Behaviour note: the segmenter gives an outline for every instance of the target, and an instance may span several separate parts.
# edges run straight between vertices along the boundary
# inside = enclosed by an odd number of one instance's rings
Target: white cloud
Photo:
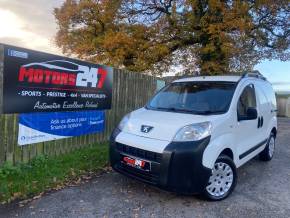
[[[0,29],[4,31],[1,31],[0,34],[0,38],[14,36],[20,35],[24,34],[24,33],[23,29],[22,31],[23,25],[20,19],[14,14],[11,11],[5,10],[0,9]]]
[[[19,46],[23,47],[47,52],[60,54],[60,50],[54,45],[53,40],[57,30],[57,27],[52,13],[54,8],[60,5],[62,1],[52,0],[49,1],[45,0],[32,0],[28,1],[18,0],[0,0],[0,42]]]

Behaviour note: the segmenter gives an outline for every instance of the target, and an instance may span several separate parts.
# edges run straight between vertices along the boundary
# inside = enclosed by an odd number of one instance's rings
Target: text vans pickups
[[[277,132],[276,101],[274,92],[270,83],[258,73],[248,73],[242,76],[212,76],[196,77],[176,80],[158,92],[146,106],[130,113],[124,117],[112,134],[110,146],[110,161],[113,169],[125,175],[157,186],[170,191],[187,194],[200,193],[210,200],[220,200],[226,198],[234,189],[237,179],[237,173],[236,169],[254,157],[259,154],[261,160],[268,161],[273,157]]]

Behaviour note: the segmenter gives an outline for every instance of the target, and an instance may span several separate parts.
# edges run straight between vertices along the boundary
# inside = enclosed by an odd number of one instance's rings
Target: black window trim
[[[256,106],[254,107],[257,111],[257,102],[258,104],[257,99],[256,88],[254,84],[252,83],[250,83],[246,85],[243,89],[241,93],[238,98],[238,100],[236,106],[237,118],[238,122],[250,120],[252,119],[247,119],[247,117],[245,116],[240,116],[238,113],[238,106],[240,99],[240,98],[244,91],[248,86],[252,86],[252,87],[254,91],[255,102]]]

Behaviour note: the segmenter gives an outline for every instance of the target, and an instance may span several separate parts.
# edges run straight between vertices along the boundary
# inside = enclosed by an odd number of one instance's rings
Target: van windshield
[[[172,83],[164,88],[154,96],[150,102],[146,106],[147,109],[177,112],[183,113],[204,114],[219,114],[227,112],[231,102],[231,100],[235,90],[236,84],[235,82],[206,82],[202,81],[202,82],[195,81],[193,82],[180,82]]]

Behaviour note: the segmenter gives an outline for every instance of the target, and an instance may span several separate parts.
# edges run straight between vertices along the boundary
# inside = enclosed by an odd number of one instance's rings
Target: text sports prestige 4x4
[[[274,92],[270,83],[258,73],[248,73],[241,76],[212,76],[196,77],[176,80],[159,91],[145,107],[132,112],[124,117],[117,128],[112,133],[110,145],[110,161],[113,169],[127,176],[132,177],[170,191],[187,194],[200,193],[210,200],[220,200],[226,198],[233,190],[236,184],[237,176],[236,169],[254,157],[259,154],[261,160],[268,161],[272,159],[275,147],[275,140],[277,133],[276,100]]]

